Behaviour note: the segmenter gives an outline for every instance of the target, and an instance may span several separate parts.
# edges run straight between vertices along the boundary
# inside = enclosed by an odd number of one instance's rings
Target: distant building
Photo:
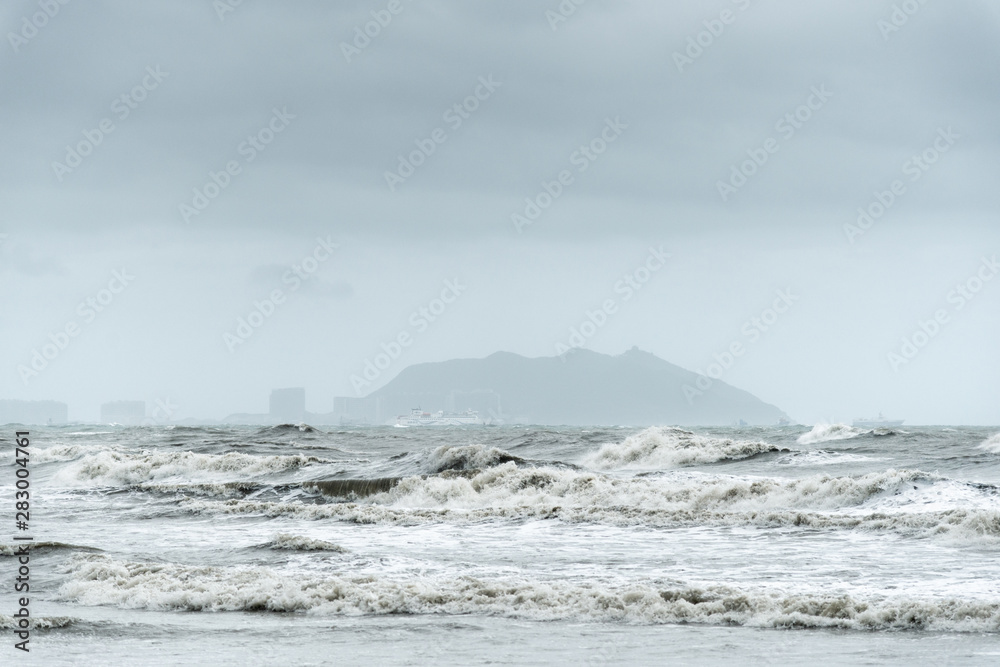
[[[275,389],[271,391],[269,405],[269,416],[271,421],[279,423],[299,423],[305,421],[305,388],[295,388]]]
[[[115,401],[102,404],[101,409],[101,422],[109,424],[114,423],[124,425],[139,425],[143,423],[145,419],[145,401]]]
[[[379,419],[380,407],[380,401],[373,397],[334,397],[333,421],[343,424],[371,424],[382,423]]]
[[[15,423],[34,425],[62,424],[67,422],[68,409],[65,403],[53,401],[38,401],[0,400],[0,424]]]

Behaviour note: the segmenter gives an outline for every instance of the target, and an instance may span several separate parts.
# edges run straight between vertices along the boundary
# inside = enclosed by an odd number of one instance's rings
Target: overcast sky
[[[1000,244],[996,190],[1000,172],[1000,4],[986,0],[940,2],[723,0],[688,2],[625,1],[351,2],[106,1],[54,3],[20,0],[2,3],[0,61],[0,274],[2,281],[0,397],[67,401],[72,419],[97,420],[100,403],[115,399],[168,400],[179,418],[266,411],[271,387],[306,386],[308,410],[330,411],[335,395],[357,395],[351,379],[403,332],[413,341],[361,393],[380,387],[409,364],[509,351],[532,356],[552,356],[606,300],[615,308],[583,341],[590,350],[617,355],[633,345],[702,373],[736,341],[746,349],[721,376],[807,423],[884,413],[911,423],[1000,424],[1000,279],[992,280]]]

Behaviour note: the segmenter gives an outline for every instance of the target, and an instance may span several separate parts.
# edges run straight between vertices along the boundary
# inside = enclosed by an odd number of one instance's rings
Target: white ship
[[[424,412],[419,408],[413,408],[408,416],[397,416],[396,426],[404,427],[413,426],[443,426],[466,425],[480,425],[484,423],[479,417],[478,411],[469,410],[464,413],[446,413],[439,411],[434,413]]]
[[[877,418],[861,418],[854,420],[853,427],[860,428],[883,428],[899,426],[903,425],[903,420],[886,420],[881,412],[880,412]]]

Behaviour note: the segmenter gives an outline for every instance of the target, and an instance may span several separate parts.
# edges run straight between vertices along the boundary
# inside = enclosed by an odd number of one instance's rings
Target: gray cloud
[[[997,421],[990,393],[999,358],[989,342],[1000,292],[991,285],[910,368],[893,373],[884,356],[999,244],[996,223],[1000,11],[989,1],[929,2],[886,38],[878,25],[892,14],[893,2],[587,2],[553,30],[546,16],[559,2],[410,2],[348,63],[342,49],[386,2],[243,3],[220,19],[210,3],[71,2],[15,51],[8,36],[0,54],[0,128],[5,154],[0,170],[2,276],[11,296],[1,328],[12,345],[0,394],[67,398],[87,417],[97,399],[170,392],[190,410],[213,414],[245,408],[272,385],[307,384],[319,410],[350,387],[346,378],[450,278],[469,280],[469,293],[399,363],[510,351],[544,355],[651,245],[665,244],[677,263],[587,344],[616,353],[635,344],[690,368],[702,367],[780,287],[800,289],[803,302],[727,379],[805,419],[875,409],[910,410],[909,420]],[[136,282],[35,383],[25,387],[13,370],[121,265],[135,270]],[[343,247],[235,353],[222,338],[326,234]],[[843,229],[899,178],[907,191],[852,245]],[[916,182],[904,174],[904,162],[932,146],[940,127],[961,136]],[[780,146],[726,202],[717,188],[771,137]],[[446,136],[393,193],[384,176],[438,129]],[[512,221],[565,169],[574,180],[519,234]],[[735,18],[681,72],[674,60],[725,9]],[[628,126],[582,172],[573,157],[601,133],[609,117]],[[789,138],[775,125],[806,102],[815,86],[833,93]],[[114,126],[68,174],[53,167],[106,121]],[[501,83],[456,125],[447,112],[475,95],[481,76]],[[18,1],[0,9],[5,36],[38,10],[36,2]],[[195,206],[197,188],[207,205],[186,222],[179,206]],[[280,132],[269,129],[276,110],[292,115]],[[961,397],[926,387],[965,386]],[[167,73],[154,82],[147,67]]]

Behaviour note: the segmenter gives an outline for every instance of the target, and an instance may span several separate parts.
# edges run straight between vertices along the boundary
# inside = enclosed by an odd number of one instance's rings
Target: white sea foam
[[[554,519],[622,526],[716,525],[888,531],[926,536],[950,536],[962,541],[1000,540],[1000,505],[994,492],[919,471],[895,470],[852,477],[816,475],[800,479],[745,478],[678,473],[661,476],[624,478],[552,468],[519,468],[509,463],[475,473],[403,478],[391,489],[370,495],[358,501],[320,504],[255,500],[206,501],[186,498],[181,505],[188,511],[210,514],[244,514],[406,525],[430,523],[469,523],[500,520]]]
[[[119,449],[113,446],[89,444],[58,444],[45,447],[32,446],[31,451],[31,465],[37,465],[56,462],[64,462],[74,460],[89,454],[94,454]],[[0,453],[0,461],[14,460],[16,454],[16,450],[12,447],[9,451]]]
[[[991,453],[996,453],[1000,454],[1000,434],[996,434],[979,445],[979,448],[987,451]]]
[[[955,509],[944,511],[898,513],[880,512],[826,512],[802,510],[719,511],[705,510],[618,508],[597,508],[554,506],[501,507],[475,510],[423,509],[404,509],[348,503],[324,505],[236,500],[220,503],[189,500],[182,502],[182,507],[197,514],[247,515],[273,517],[292,517],[305,520],[334,520],[360,524],[412,526],[442,523],[473,526],[492,521],[558,520],[567,523],[597,524],[621,527],[637,526],[667,528],[687,526],[750,527],[766,529],[784,529],[841,530],[867,532],[887,532],[916,538],[931,538],[958,545],[970,544],[994,547],[1000,542],[1000,511]]]
[[[31,629],[38,630],[48,630],[68,627],[78,622],[78,619],[70,617],[36,617],[31,617]],[[21,619],[16,619],[11,615],[0,614],[0,629],[6,630],[17,629],[21,629],[17,622]]]
[[[809,467],[829,465],[839,465],[847,463],[871,462],[873,458],[861,455],[821,450],[814,451],[796,452],[783,456],[776,461],[777,464],[795,467]]]
[[[800,436],[796,441],[800,444],[813,444],[823,442],[849,439],[854,438],[866,433],[867,431],[843,424],[825,424],[821,423],[814,426],[811,431]]]
[[[102,445],[64,444],[41,449],[36,449],[33,453],[32,462],[36,464],[41,464],[53,462],[62,462],[74,460],[86,455],[106,451],[111,451],[109,447]]]
[[[478,509],[486,507],[515,507],[535,505],[564,505],[584,507],[633,507],[647,509],[717,509],[721,508],[760,509],[774,508],[829,509],[859,505],[878,495],[909,489],[914,482],[939,481],[943,478],[912,470],[892,470],[855,477],[816,475],[797,479],[741,477],[678,472],[660,476],[641,476],[625,478],[565,469],[518,467],[510,462],[468,474],[405,477],[386,492],[371,494],[367,503],[404,507],[460,509]]]
[[[628,437],[622,442],[605,444],[596,452],[584,458],[583,463],[589,467],[602,470],[633,469],[668,469],[684,466],[747,458],[766,452],[779,451],[779,447],[766,442],[735,440],[696,435],[688,431],[670,427],[652,427]]]
[[[109,449],[86,455],[60,470],[55,477],[56,482],[66,484],[129,485],[172,478],[191,479],[213,479],[221,476],[231,478],[235,476],[242,479],[275,473],[323,462],[319,458],[300,455],[288,455],[258,456],[234,452],[222,454],[200,454],[188,451],[136,450],[113,450]]]
[[[320,615],[401,614],[485,614],[522,619],[644,623],[693,623],[763,627],[803,627],[860,630],[905,630],[992,632],[1000,631],[1000,601],[989,599],[934,598],[790,591],[717,585],[696,586],[640,580],[625,582],[582,581],[569,579],[545,580],[523,576],[483,577],[446,575],[394,577],[385,575],[337,575],[293,574],[263,567],[201,567],[164,563],[127,562],[102,556],[76,557],[70,566],[70,579],[60,587],[59,597],[86,605],[113,605],[121,608],[158,610],[307,612]]]

